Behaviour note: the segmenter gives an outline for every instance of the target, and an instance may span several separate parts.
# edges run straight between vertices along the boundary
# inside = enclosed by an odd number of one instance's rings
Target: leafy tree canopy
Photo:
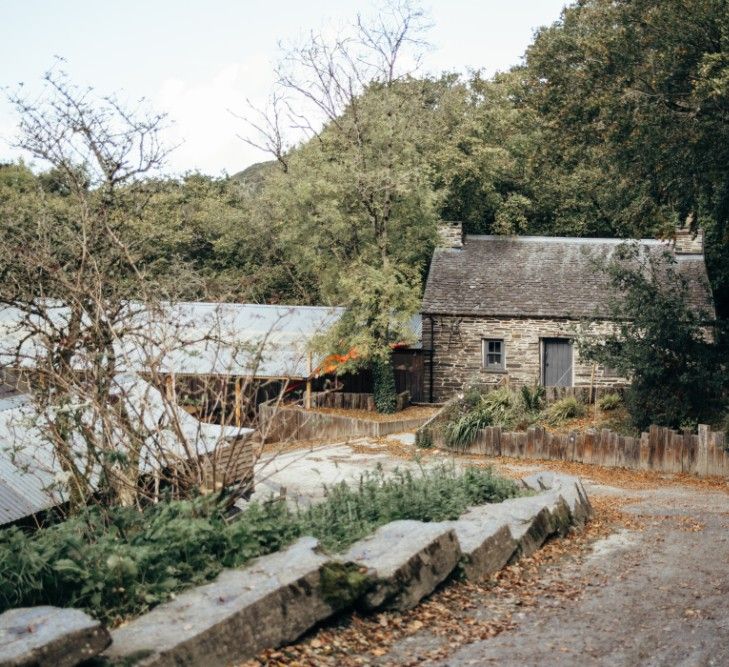
[[[721,408],[725,377],[722,360],[713,341],[714,329],[707,324],[714,315],[696,310],[690,303],[687,280],[679,273],[672,255],[644,254],[637,244],[626,244],[604,268],[609,274],[616,296],[611,305],[613,318],[616,322],[613,332],[602,341],[583,336],[579,341],[580,351],[587,358],[612,368],[632,381],[626,396],[626,403],[635,426],[642,428],[655,424],[674,427],[693,426],[697,423],[715,420]]]

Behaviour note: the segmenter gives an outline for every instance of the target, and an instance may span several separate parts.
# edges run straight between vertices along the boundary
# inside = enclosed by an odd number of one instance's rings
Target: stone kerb
[[[353,544],[345,553],[333,557],[320,552],[316,538],[303,537],[285,550],[256,559],[241,569],[223,571],[215,581],[188,591],[112,632],[113,643],[102,657],[109,664],[171,666],[204,664],[213,667],[251,659],[265,649],[286,645],[331,615],[351,609],[410,609],[454,574],[473,580],[484,580],[508,563],[533,552],[552,536],[564,534],[570,526],[585,523],[592,511],[586,494],[578,478],[544,472],[521,481],[534,495],[472,508],[457,520],[435,523],[396,521],[379,528],[374,534]],[[26,664],[0,659],[0,666]],[[5,615],[0,616],[0,638],[7,629],[2,626]]]
[[[399,610],[408,610],[429,594],[453,572],[461,557],[461,549],[455,533],[450,527],[442,523],[424,523],[419,521],[401,520],[384,525],[371,536],[356,543],[340,557],[343,562],[351,562],[366,569],[371,577],[371,585],[362,601],[362,606],[368,610],[384,608]]]
[[[477,581],[486,579],[509,562],[532,554],[549,538],[555,535],[564,535],[571,525],[582,526],[593,513],[587,495],[578,478],[550,473],[541,473],[522,479],[522,485],[538,495],[512,499],[500,503],[474,507],[457,520],[446,523],[456,532],[463,555],[460,567],[466,578]]]
[[[174,599],[112,632],[113,643],[106,655],[112,662],[150,666],[206,665],[211,667],[253,657],[266,648],[283,645],[294,640],[318,622],[332,615],[338,608],[325,599],[321,582],[321,570],[331,559],[318,551],[318,541],[311,537],[303,537],[285,550],[257,559],[243,569],[225,571],[212,583],[182,593]]]
[[[94,657],[101,653],[111,642],[109,632],[98,622],[79,609],[66,609],[50,606],[37,607],[12,609],[0,614],[0,666],[11,667],[52,665],[62,667],[71,667]]]

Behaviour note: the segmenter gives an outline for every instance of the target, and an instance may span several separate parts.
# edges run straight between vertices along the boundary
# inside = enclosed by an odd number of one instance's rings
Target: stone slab
[[[544,471],[529,476],[522,479],[523,486],[532,490],[540,492],[545,490],[558,491],[568,507],[573,521],[576,525],[583,525],[592,514],[592,509],[586,492],[579,478],[573,476],[559,474],[549,471]]]
[[[472,581],[482,581],[505,566],[518,548],[518,543],[514,538],[508,525],[494,517],[490,507],[486,505],[472,508],[458,519],[447,523],[454,529],[462,551],[461,569],[466,578]]]
[[[49,665],[61,667],[71,667],[100,654],[111,643],[111,638],[107,630],[99,623],[81,610],[60,608],[51,606],[12,609],[0,614],[0,667],[25,667]]]
[[[336,606],[324,599],[321,582],[321,570],[331,559],[318,552],[318,541],[311,537],[303,537],[285,550],[257,559],[241,570],[225,570],[211,583],[183,593],[113,632],[113,644],[104,656],[113,663],[162,666],[201,665],[212,667],[252,658],[262,650],[292,642],[307,630],[336,611]]]
[[[553,500],[541,494],[538,496],[509,499],[500,503],[493,505],[492,509],[496,517],[508,526],[514,539],[517,543],[517,549],[511,560],[532,555],[546,540],[552,533],[552,516],[549,507]]]
[[[381,527],[371,536],[356,543],[339,558],[343,561],[356,564],[370,571],[373,578],[373,585],[361,602],[365,609],[372,610],[381,608],[403,610],[412,608],[423,598],[429,594],[454,571],[461,557],[461,550],[454,530],[447,524],[402,520],[389,523]]]

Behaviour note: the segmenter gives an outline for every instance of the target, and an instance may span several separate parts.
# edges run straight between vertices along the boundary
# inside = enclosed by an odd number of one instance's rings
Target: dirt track
[[[579,565],[567,560],[543,575],[554,579],[592,581],[576,600],[552,604],[547,599],[516,619],[516,627],[495,637],[463,646],[446,658],[421,664],[457,667],[468,665],[669,665],[729,665],[729,494],[684,487],[665,487],[640,491],[630,490],[627,494],[641,499],[622,508],[639,518],[641,529],[623,529],[596,543]],[[589,485],[588,490],[593,496],[620,495],[626,492],[610,487]]]
[[[516,478],[546,467],[582,477],[596,511],[587,528],[548,543],[532,557],[507,567],[482,585],[450,582],[410,612],[347,617],[314,631],[292,646],[269,652],[248,664],[307,667],[414,666],[463,667],[467,665],[550,666],[729,665],[729,482],[594,467],[581,464],[480,459],[478,463],[492,464],[502,473]]]

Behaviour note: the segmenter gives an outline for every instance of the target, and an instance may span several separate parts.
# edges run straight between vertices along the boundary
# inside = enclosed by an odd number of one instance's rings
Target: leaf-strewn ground
[[[729,592],[725,567],[729,559],[729,487],[724,479],[699,480],[691,477],[598,468],[580,464],[552,462],[530,462],[500,459],[496,461],[499,472],[519,477],[539,465],[584,477],[596,515],[586,528],[549,543],[533,557],[506,568],[483,585],[450,582],[411,612],[345,617],[310,634],[293,646],[265,653],[248,665],[352,666],[367,665],[544,665],[729,664],[729,629],[722,596]]]

